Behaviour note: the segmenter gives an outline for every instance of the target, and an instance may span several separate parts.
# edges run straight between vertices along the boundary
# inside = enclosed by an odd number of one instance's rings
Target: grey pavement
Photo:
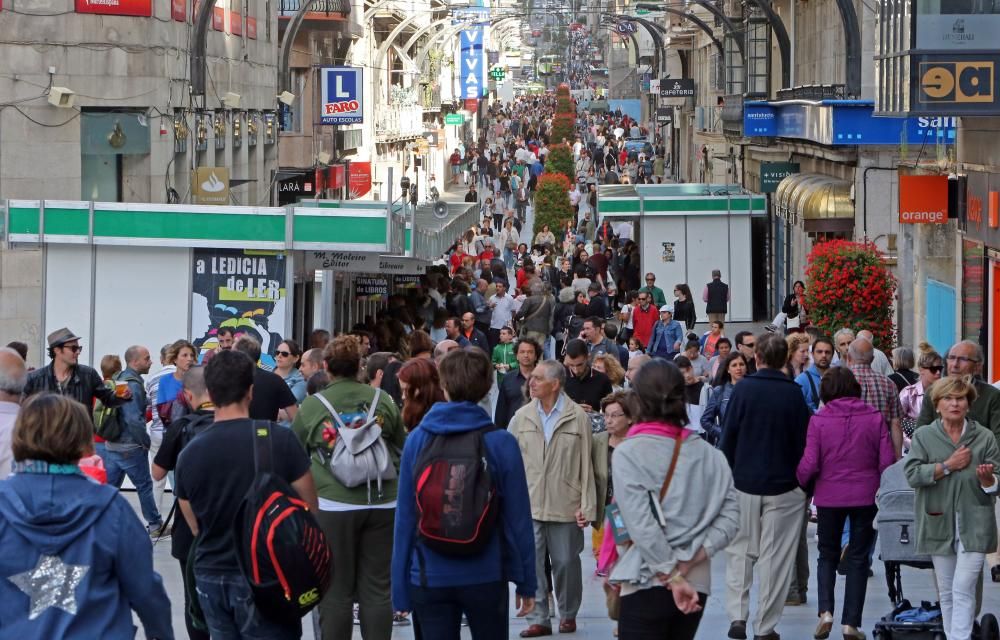
[[[615,623],[607,618],[601,579],[594,575],[595,564],[590,547],[589,530],[585,536],[587,547],[581,555],[584,574],[584,588],[583,605],[577,619],[579,630],[572,636],[580,640],[611,640]],[[806,606],[786,607],[777,630],[785,640],[806,640],[812,637],[817,618],[815,577],[816,555],[815,525],[809,525],[810,570],[811,574]],[[720,640],[725,638],[729,625],[724,608],[725,554],[712,560],[713,593],[709,597],[697,637],[701,640]],[[185,637],[182,608],[183,598],[182,580],[177,562],[170,555],[169,540],[164,539],[154,549],[154,566],[163,577],[171,602],[175,633],[179,639]],[[883,566],[877,561],[873,568],[875,574],[868,582],[863,626],[870,639],[873,624],[891,609],[886,591]],[[931,571],[903,568],[903,588],[905,596],[913,602],[936,599]],[[983,612],[1000,612],[1000,586],[991,582],[986,571]],[[511,590],[510,610],[512,614],[509,637],[513,639],[528,625],[524,620],[514,618],[513,590]],[[408,640],[413,638],[412,627],[398,627],[393,634],[393,640]],[[838,604],[843,601],[844,578],[838,576],[837,589]],[[303,639],[315,639],[311,624],[304,624]],[[751,595],[751,617],[756,609],[756,588]],[[139,513],[135,493],[125,494]],[[361,640],[360,630],[356,628],[352,640]],[[462,639],[472,638],[467,629],[463,629]],[[839,627],[835,627],[833,637],[839,637]],[[167,505],[171,497],[168,493],[164,499]],[[137,621],[140,628],[138,638],[145,638]],[[834,620],[839,623],[839,609]]]

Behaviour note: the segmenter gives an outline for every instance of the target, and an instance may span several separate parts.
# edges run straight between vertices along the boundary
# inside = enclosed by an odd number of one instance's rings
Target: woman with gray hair
[[[889,377],[896,385],[899,392],[908,386],[917,382],[919,378],[919,374],[913,370],[916,363],[913,350],[905,346],[900,346],[892,350],[892,365],[894,372]]]

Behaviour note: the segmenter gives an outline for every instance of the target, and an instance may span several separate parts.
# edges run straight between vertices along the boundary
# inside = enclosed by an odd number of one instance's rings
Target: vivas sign
[[[483,49],[483,27],[474,27],[470,29],[461,31],[460,37],[461,57],[461,66],[460,72],[462,99],[478,99],[483,95],[485,64]]]
[[[343,124],[354,124],[363,122],[363,69],[359,67],[329,67],[321,69],[321,84],[322,98],[321,123],[334,125]]]

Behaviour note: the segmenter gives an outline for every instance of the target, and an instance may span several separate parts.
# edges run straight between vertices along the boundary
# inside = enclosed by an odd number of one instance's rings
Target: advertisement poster
[[[75,5],[76,12],[81,13],[148,17],[152,16],[152,0],[76,0]]]
[[[187,7],[186,0],[171,0],[171,11],[172,19],[176,21],[183,22],[187,22]]]
[[[217,331],[224,326],[232,327],[236,336],[249,334],[261,342],[261,364],[269,369],[275,365],[274,353],[281,341],[281,333],[284,329],[286,309],[285,271],[287,263],[283,252],[228,249],[193,249],[192,306],[192,338],[201,355],[217,347]]]
[[[359,277],[354,280],[355,295],[356,299],[361,300],[378,301],[387,299],[389,294],[389,281],[388,277]]]
[[[348,186],[350,199],[359,199],[369,193],[372,185],[371,162],[350,162],[349,169]]]
[[[327,67],[321,69],[321,123],[329,125],[350,124],[363,123],[363,69],[359,67]]]

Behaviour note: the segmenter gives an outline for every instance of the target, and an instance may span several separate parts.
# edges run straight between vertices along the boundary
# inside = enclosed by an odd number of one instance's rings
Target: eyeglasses
[[[58,348],[70,350],[71,352],[78,353],[82,351],[83,347],[79,345],[63,345]]]
[[[275,352],[275,355],[283,357],[288,357],[292,355],[291,353],[292,352],[279,350]]]
[[[746,343],[744,342],[741,346],[752,349],[755,348],[755,343]]]
[[[616,413],[604,413],[604,416],[606,420],[621,418],[625,416],[625,414],[620,412]]]
[[[648,282],[655,282],[655,278],[646,278],[645,280]]]
[[[932,373],[934,374],[938,374],[942,372],[944,368],[942,365],[937,365],[935,366],[923,367]]]
[[[980,361],[977,359],[960,356],[949,355],[946,359],[947,362],[952,363],[959,363],[963,364],[968,363],[977,363]]]

